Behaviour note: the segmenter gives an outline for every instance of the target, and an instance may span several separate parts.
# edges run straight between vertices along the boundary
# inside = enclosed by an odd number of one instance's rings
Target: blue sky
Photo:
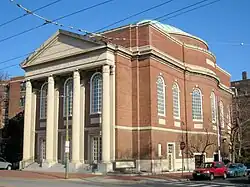
[[[250,0],[222,0],[216,3],[164,21],[162,22],[174,26],[199,37],[208,42],[211,51],[216,55],[218,64],[232,75],[232,80],[236,80],[241,79],[241,72],[245,70],[250,74],[250,20],[249,22],[250,14],[249,10],[250,4]],[[1,42],[2,39],[13,35],[36,26],[43,23],[40,19],[29,15],[19,20],[0,27],[0,71],[6,71],[11,77],[25,74],[18,65],[24,58],[10,61],[5,63],[1,63],[6,60],[17,57],[30,52],[38,47],[55,32],[59,27],[52,25],[48,25],[17,37]],[[94,31],[121,19],[166,1],[167,0],[114,0],[114,1],[61,20],[59,22],[66,25],[70,25],[90,31]],[[67,0],[63,0],[55,4],[42,10],[37,12],[39,14],[50,19],[54,19],[81,9],[105,1],[103,0],[95,0],[89,1],[77,0],[71,1]],[[202,0],[175,0],[170,3],[163,6],[127,20],[112,27],[115,27],[145,19],[152,19],[200,1]],[[5,22],[23,14],[23,11],[8,0],[1,0],[0,25]],[[30,0],[15,0],[20,4],[32,10],[45,5],[56,0],[42,0],[38,1]]]

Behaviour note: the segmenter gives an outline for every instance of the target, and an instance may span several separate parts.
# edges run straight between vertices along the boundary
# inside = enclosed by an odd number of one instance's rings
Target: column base
[[[19,170],[21,170],[28,167],[29,166],[34,163],[34,160],[33,159],[29,159],[27,160],[23,160],[19,162]]]
[[[114,171],[113,170],[113,164],[110,162],[106,163],[102,163],[98,165],[98,172],[102,173],[106,173]]]
[[[53,166],[53,165],[57,163],[56,161],[46,160],[42,163],[42,168],[49,168]]]

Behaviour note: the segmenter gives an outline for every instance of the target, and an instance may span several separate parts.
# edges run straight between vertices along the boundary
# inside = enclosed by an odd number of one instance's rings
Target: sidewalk
[[[70,173],[69,175],[69,179],[72,180],[82,180],[97,181],[99,180],[104,182],[107,181],[107,182],[112,180],[117,181],[132,182],[136,182],[145,181],[153,179],[166,180],[171,180],[180,181],[187,180],[191,179],[192,173],[184,173],[183,178],[181,173],[170,173],[155,175],[134,176],[129,176],[121,174],[119,175],[110,175],[112,176],[102,175],[87,174],[77,173]],[[13,171],[0,170],[0,178],[18,178],[27,179],[56,180],[60,180],[64,179],[65,174],[63,173],[46,172],[26,171],[17,171],[11,170]]]
[[[16,178],[33,179],[64,179],[64,173],[60,173],[46,172],[26,171],[18,171],[14,170],[8,171],[4,170],[0,170],[0,178],[4,177],[5,178]],[[70,173],[68,178],[81,179],[93,177],[97,176],[96,175],[90,174],[86,174]]]

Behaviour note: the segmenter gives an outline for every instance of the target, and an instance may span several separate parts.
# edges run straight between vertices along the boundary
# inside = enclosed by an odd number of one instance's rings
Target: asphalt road
[[[250,183],[247,180],[247,178],[234,178],[225,180],[221,180],[207,181],[184,181],[182,182],[178,181],[152,180],[148,180],[141,182],[122,182],[115,180],[106,180],[104,181],[96,179],[97,180],[66,180],[68,181],[62,180],[38,180],[32,179],[32,180],[16,178],[10,179],[12,178],[0,178],[0,187],[108,187],[112,186],[121,187],[162,187],[199,187],[234,187],[239,186],[246,187],[250,187]]]

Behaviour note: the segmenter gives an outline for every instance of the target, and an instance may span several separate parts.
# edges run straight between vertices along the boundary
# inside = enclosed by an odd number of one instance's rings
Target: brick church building
[[[88,172],[90,167],[93,163],[97,164],[99,172],[113,171],[114,167],[124,167],[134,161],[136,169],[143,171],[158,171],[163,170],[174,171],[182,168],[182,155],[184,159],[184,167],[192,170],[195,166],[195,156],[203,153],[205,161],[211,161],[218,152],[222,136],[227,141],[226,132],[229,131],[231,114],[230,110],[232,94],[230,87],[230,74],[217,65],[215,55],[209,50],[209,46],[204,40],[171,26],[154,21],[147,20],[134,24],[124,26],[103,32],[103,37],[85,36],[62,30],[57,32],[21,64],[25,72],[26,88],[25,107],[24,142],[22,167],[31,170],[47,169],[53,171],[64,170],[65,154],[65,135],[66,123],[68,118],[70,141],[70,172]],[[186,145],[182,153],[179,146],[182,140]]]

